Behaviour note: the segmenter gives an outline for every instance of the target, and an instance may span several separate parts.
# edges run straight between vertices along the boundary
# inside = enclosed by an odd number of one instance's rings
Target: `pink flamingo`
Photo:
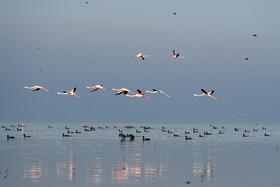
[[[74,92],[76,91],[76,87],[73,88],[75,89],[71,89],[73,90],[66,92],[68,91],[63,91],[63,93],[57,92],[57,94],[64,95],[72,95],[76,97],[81,98],[81,96],[76,95]]]
[[[26,87],[25,85],[24,88],[28,89],[32,89],[32,91],[38,91],[42,89],[46,91],[50,92],[50,90],[48,90],[40,86]]]
[[[136,93],[132,92],[129,90],[125,88],[118,89],[112,88],[112,90],[117,91],[118,91],[116,95],[119,95],[123,93],[125,95],[129,92],[133,94],[134,94]]]
[[[133,58],[141,57],[143,61],[144,60],[145,60],[146,57],[149,57],[149,55],[144,55],[140,53],[142,52],[138,52],[136,56],[133,56]]]
[[[96,85],[93,87],[87,87],[85,88],[92,89],[91,93],[92,92],[97,91],[99,89],[109,90],[105,88],[100,84],[101,85]]]
[[[185,58],[185,56],[179,56],[179,52],[178,54],[174,49],[173,52],[174,56],[168,58]]]
[[[137,90],[137,94],[133,95],[127,95],[125,96],[132,97],[141,97],[149,99],[151,99],[151,98],[144,96],[140,90],[138,88]]]
[[[220,100],[219,99],[212,96],[212,95],[214,92],[214,90],[210,91],[212,92],[207,92],[203,89],[200,90],[204,93],[199,95],[200,94],[192,94],[195,96],[207,96],[216,100]]]
[[[167,97],[171,98],[171,96],[167,95],[167,94],[160,90],[153,89],[153,91],[145,91],[148,93],[163,94],[167,96]]]

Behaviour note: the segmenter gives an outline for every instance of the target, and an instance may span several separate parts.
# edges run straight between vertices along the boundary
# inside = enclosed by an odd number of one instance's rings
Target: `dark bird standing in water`
[[[142,137],[143,141],[150,141],[150,138],[145,138],[143,135]]]
[[[71,137],[69,135],[62,133],[62,137]]]
[[[7,139],[15,139],[15,137],[7,135]]]

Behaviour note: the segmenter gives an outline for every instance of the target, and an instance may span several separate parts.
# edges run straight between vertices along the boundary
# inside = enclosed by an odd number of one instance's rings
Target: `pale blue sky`
[[[226,122],[276,123],[280,121],[280,109],[279,105],[280,81],[280,55],[279,51],[280,43],[280,0],[174,0],[170,1],[164,0],[89,0],[89,4],[76,0],[24,0],[1,0],[0,5],[0,62],[1,100],[0,121],[18,121],[22,117],[30,121],[134,121],[209,122],[228,123]],[[92,93],[84,87],[99,84],[109,89],[125,87],[134,91],[138,89],[143,90],[160,89],[174,97],[170,99],[164,96],[147,94],[152,100],[114,96],[115,92],[102,90]],[[208,90],[215,89],[214,95],[221,100],[216,101],[206,97],[193,97],[192,93],[200,93],[201,88]],[[55,95],[57,91],[69,90],[77,86],[77,95],[82,95],[81,99],[69,96]],[[52,91],[48,93],[43,91],[33,92],[22,87],[35,85],[40,85]],[[187,57],[183,60],[168,59],[174,49],[182,55]],[[139,51],[151,56],[144,61],[131,58]],[[250,61],[243,61],[246,56]],[[174,10],[178,15],[173,16]],[[257,38],[252,35],[257,34]]]

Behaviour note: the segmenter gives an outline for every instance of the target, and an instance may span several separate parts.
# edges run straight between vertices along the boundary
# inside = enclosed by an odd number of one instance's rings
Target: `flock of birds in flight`
[[[150,97],[146,97],[141,91],[142,90],[137,89],[137,93],[135,93],[125,88],[118,89],[112,88],[113,91],[117,91],[117,93],[116,95],[124,94],[125,96],[132,97],[140,97],[148,99],[152,99]],[[201,88],[202,94],[193,94],[193,96],[207,96],[213,99],[218,100],[220,100],[219,99],[211,95],[214,93],[214,90],[212,90],[209,92],[208,92]],[[57,92],[58,95],[70,95],[80,98],[82,97],[75,94],[76,88],[75,86],[73,89],[69,91]],[[29,89],[30,89],[33,91],[38,91],[42,89],[43,90],[50,92],[51,91],[41,86],[36,86],[30,87],[24,86],[24,88]],[[88,86],[85,88],[92,89],[91,92],[97,91],[99,89],[109,90],[105,88],[100,84],[98,85],[96,85],[93,87]],[[172,97],[168,95],[164,92],[160,90],[154,89],[152,90],[154,91],[146,91],[147,93],[156,94],[161,94],[165,95],[170,98]],[[151,55],[145,55],[140,52],[138,52],[136,56],[133,56],[133,58],[142,58],[142,60],[146,60],[144,59],[147,58]],[[180,56],[174,49],[173,51],[173,56],[169,57],[170,58],[185,58],[185,56]],[[254,37],[259,37],[255,34],[253,34]],[[248,56],[247,58],[246,56],[245,60],[249,60]],[[130,95],[127,93],[130,93],[134,95]],[[175,11],[174,14],[175,15],[176,15]]]
[[[150,97],[146,97],[141,91],[142,90],[137,89],[137,93],[135,93],[125,88],[118,89],[112,88],[113,91],[117,91],[117,93],[116,95],[124,94],[125,96],[132,97],[140,97],[148,99],[152,99]],[[219,99],[211,95],[214,93],[214,90],[212,90],[209,92],[208,92],[201,88],[202,94],[193,94],[193,96],[207,96],[213,99],[218,100],[220,100]],[[76,88],[75,86],[73,89],[69,91],[57,92],[58,95],[70,95],[80,98],[82,97],[75,94]],[[45,87],[40,86],[36,86],[30,87],[24,86],[24,88],[29,89],[30,89],[33,91],[38,91],[42,89],[43,90],[50,92],[50,90],[43,88]],[[172,97],[168,95],[164,92],[160,90],[154,89],[152,90],[154,91],[146,91],[147,93],[156,94],[161,94],[165,95],[170,98]],[[85,88],[92,89],[91,92],[97,91],[99,89],[109,90],[105,88],[100,84],[98,85],[93,86],[95,87],[87,87]],[[133,56],[133,58],[142,58],[142,60],[146,60],[144,59],[147,58],[151,55],[145,55],[140,52],[138,52],[136,56]],[[174,49],[173,52],[173,56],[167,58],[185,58],[185,56],[180,56]],[[259,37],[255,34],[253,34],[254,37]],[[249,60],[248,56],[247,58],[246,56],[245,60]],[[130,93],[134,95],[130,95],[127,93]],[[175,15],[176,15],[175,11],[174,14]]]
[[[133,58],[137,58],[140,57],[143,59],[141,60],[146,60],[144,59],[148,57],[151,55],[144,55],[140,52],[138,52],[136,56],[133,56]],[[179,56],[179,52],[178,54],[174,49],[173,52],[173,56],[168,58],[185,58],[185,56]]]
[[[146,97],[141,91],[142,90],[137,89],[137,93],[135,93],[125,88],[118,89],[112,88],[113,91],[117,91],[116,95],[124,94],[125,96],[132,97],[140,97],[148,99],[152,99],[150,97]],[[217,98],[211,95],[214,93],[214,90],[212,90],[209,92],[208,92],[201,88],[202,94],[193,94],[193,96],[207,96],[215,100],[219,100],[219,98]],[[75,86],[73,89],[69,91],[57,92],[58,95],[70,95],[80,98],[82,97],[75,94],[76,88]],[[33,91],[38,91],[42,89],[43,90],[50,92],[50,90],[43,88],[45,87],[40,86],[36,86],[30,87],[24,86],[24,88],[29,89],[30,89]],[[168,95],[164,92],[160,90],[154,89],[152,90],[154,91],[146,91],[147,93],[156,94],[161,94],[165,95],[170,98],[172,97]],[[98,85],[93,86],[95,87],[87,87],[85,88],[92,89],[91,92],[97,91],[99,89],[109,90],[105,88],[100,84]],[[133,56],[133,58],[142,58],[142,60],[146,60],[144,59],[147,58],[151,55],[145,55],[140,52],[138,52],[136,56]],[[167,58],[185,58],[185,56],[180,56],[174,49],[173,52],[173,56]],[[246,61],[250,59],[247,57],[244,58]],[[255,34],[253,34],[254,37],[259,37]],[[174,12],[173,15],[176,16],[176,12]],[[87,4],[90,3],[86,1],[85,3]],[[130,93],[134,95],[130,95],[127,93]]]
[[[137,93],[135,93],[125,88],[118,89],[112,88],[113,91],[117,91],[118,92],[114,95],[118,95],[122,94],[128,97],[140,97],[148,99],[152,99],[152,98],[144,96],[144,94],[140,91],[142,90],[137,89]],[[201,89],[202,93],[203,94],[193,94],[193,96],[207,96],[213,99],[218,100],[220,100],[219,99],[211,95],[214,93],[214,90],[207,92],[203,89]],[[73,89],[69,91],[57,92],[58,95],[70,95],[80,98],[82,97],[75,94],[76,90],[76,87],[73,88]],[[25,89],[30,89],[33,91],[45,90],[45,91],[49,92],[51,91],[41,86],[36,86],[30,87],[24,86]],[[171,98],[171,96],[160,90],[154,89],[151,91],[146,91],[147,93],[156,94],[162,94],[170,98]],[[94,92],[98,90],[99,89],[110,90],[106,88],[105,88],[100,84],[98,85],[93,86],[95,87],[90,87],[88,86],[85,88],[92,89],[91,92]],[[130,93],[134,95],[130,95],[127,93]]]

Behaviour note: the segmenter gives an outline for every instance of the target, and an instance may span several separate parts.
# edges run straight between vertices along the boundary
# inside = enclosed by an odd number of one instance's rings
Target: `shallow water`
[[[0,180],[1,186],[47,186],[129,186],[133,185],[142,186],[250,186],[280,186],[280,125],[257,125],[253,124],[245,125],[223,125],[226,129],[221,129],[221,125],[216,125],[219,129],[214,129],[208,124],[199,125],[195,124],[121,124],[49,123],[41,123],[37,133],[37,123],[25,123],[24,132],[32,138],[22,138],[16,123],[1,123],[1,125],[8,127],[10,131],[0,128],[0,153],[1,157],[0,166]],[[121,141],[118,129],[124,130],[124,134],[131,133],[136,136],[134,141],[127,140]],[[72,137],[62,137],[62,133],[67,134],[66,125],[70,131],[80,130],[81,134],[70,134]],[[94,126],[96,131],[84,132],[83,125]],[[205,131],[211,132],[213,134],[202,138],[197,137]],[[194,139],[186,141],[184,131],[191,131],[189,136]],[[145,132],[140,126],[150,126],[149,132]],[[161,132],[162,126],[174,133]],[[142,135],[149,137],[151,141],[142,141]],[[124,129],[124,125],[132,125],[136,128]],[[251,131],[245,133],[249,137],[241,137],[245,129]],[[199,133],[192,133],[192,127],[198,128]],[[7,140],[7,134],[16,138]],[[239,131],[235,132],[233,127],[238,127]],[[135,134],[135,129],[143,131]],[[264,133],[272,135],[265,138]],[[173,133],[180,136],[174,138]],[[185,184],[185,181],[190,181],[190,184]],[[218,134],[221,130],[225,134]],[[98,125],[104,128],[99,130]],[[253,131],[254,127],[259,131]],[[265,131],[262,127],[266,127]]]

